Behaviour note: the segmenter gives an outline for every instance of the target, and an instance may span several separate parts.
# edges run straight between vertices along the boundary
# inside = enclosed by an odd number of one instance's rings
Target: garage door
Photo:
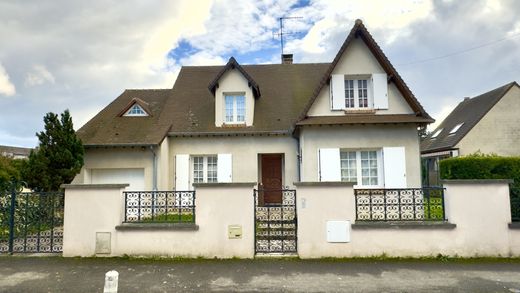
[[[124,183],[128,183],[130,187],[127,187],[127,190],[140,191],[144,190],[144,169],[91,169],[91,180],[92,184],[105,184]]]

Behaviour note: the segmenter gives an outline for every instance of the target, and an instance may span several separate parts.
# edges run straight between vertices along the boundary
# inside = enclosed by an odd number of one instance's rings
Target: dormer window
[[[225,108],[224,110],[225,116],[225,124],[238,124],[245,123],[245,119],[246,107],[245,96],[243,92],[239,94],[225,94],[224,99],[225,99],[224,104]]]
[[[148,114],[144,111],[142,107],[136,103],[123,115],[126,116],[148,116]]]

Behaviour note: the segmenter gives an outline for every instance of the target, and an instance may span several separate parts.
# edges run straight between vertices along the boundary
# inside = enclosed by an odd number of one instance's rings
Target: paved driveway
[[[520,292],[520,260],[441,261],[349,260],[344,261],[334,260],[286,260],[272,259],[250,260],[177,260],[93,259],[68,259],[56,257],[0,257],[0,292],[103,292],[104,273],[115,268],[119,273],[119,292],[205,292],[209,291],[224,292],[408,292]]]

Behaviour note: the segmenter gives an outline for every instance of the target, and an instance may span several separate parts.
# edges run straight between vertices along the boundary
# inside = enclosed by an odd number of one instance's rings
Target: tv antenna
[[[284,36],[287,35],[297,34],[299,32],[285,32],[284,29],[284,20],[291,19],[301,19],[304,17],[287,17],[283,16],[285,17],[280,17],[279,20],[280,29],[278,33],[273,33],[274,36],[278,36],[280,39],[281,50],[282,56],[284,53]]]

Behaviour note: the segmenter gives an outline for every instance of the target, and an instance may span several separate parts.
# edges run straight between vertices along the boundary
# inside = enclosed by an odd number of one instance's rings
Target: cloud
[[[10,81],[9,75],[7,73],[4,67],[0,63],[0,95],[11,96],[17,93],[15,87]]]
[[[34,65],[32,71],[31,71],[27,73],[24,84],[28,87],[39,85],[41,85],[47,82],[53,84],[55,83],[55,79],[54,77],[44,66],[40,65]]]

